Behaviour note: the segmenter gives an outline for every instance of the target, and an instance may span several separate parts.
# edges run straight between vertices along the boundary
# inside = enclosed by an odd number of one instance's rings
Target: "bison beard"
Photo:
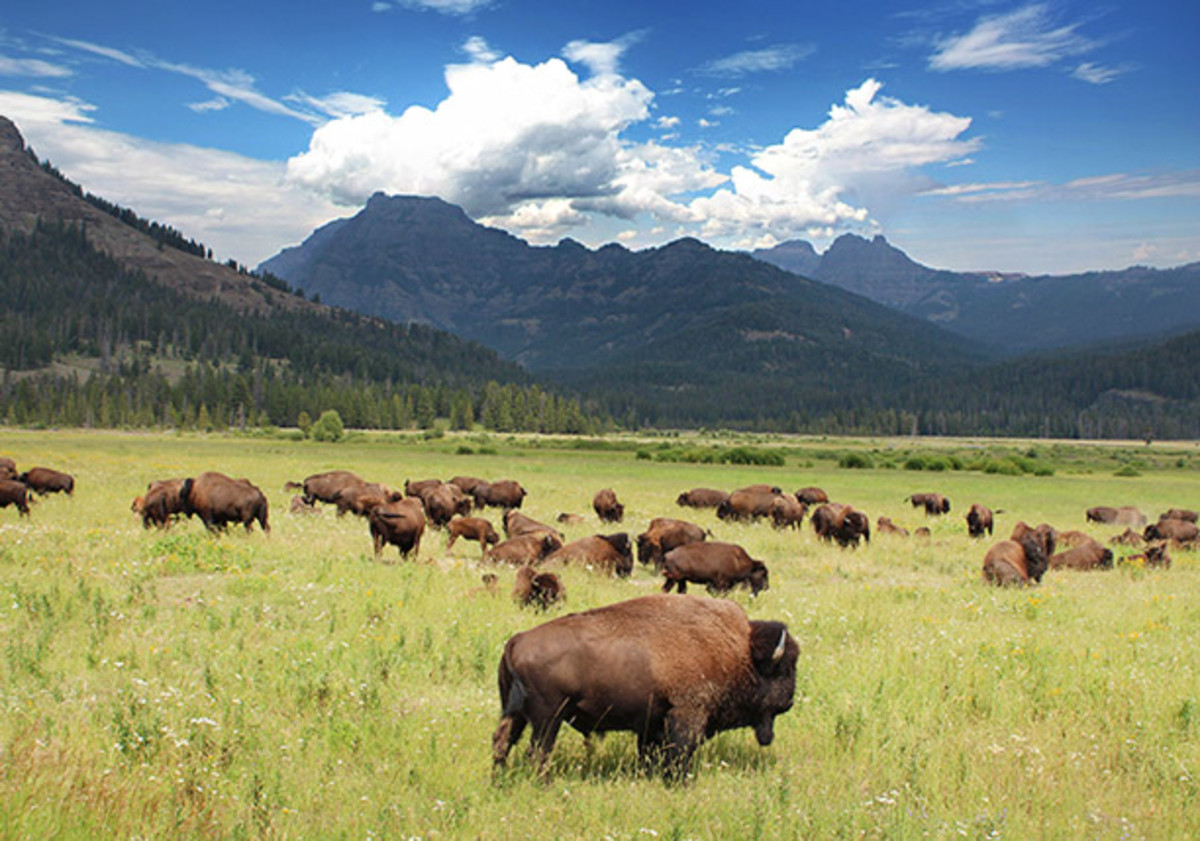
[[[503,715],[493,737],[494,768],[500,769],[527,725],[532,727],[530,753],[542,771],[564,721],[583,734],[624,730],[636,733],[639,757],[675,778],[686,776],[693,753],[704,739],[731,728],[753,727],[760,746],[772,743],[774,718],[792,708],[798,646],[781,622],[749,622],[741,607],[730,602],[684,596],[651,595],[556,619],[509,639],[497,674]]]

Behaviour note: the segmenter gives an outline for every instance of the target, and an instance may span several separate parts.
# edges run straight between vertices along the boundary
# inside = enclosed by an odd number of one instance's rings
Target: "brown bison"
[[[1197,523],[1175,519],[1165,519],[1146,527],[1142,536],[1148,541],[1172,541],[1178,545],[1196,543],[1200,534]]]
[[[409,479],[405,481],[404,490],[404,495],[407,497],[421,498],[426,492],[443,484],[440,479],[432,478],[421,480],[413,480]]]
[[[795,496],[802,502],[809,506],[823,504],[829,502],[829,497],[827,493],[819,487],[809,486],[796,491]]]
[[[424,506],[429,524],[435,528],[444,528],[455,515],[466,516],[470,514],[472,509],[472,501],[458,486],[448,483],[439,483],[438,485],[424,489],[419,495]]]
[[[610,523],[618,523],[622,521],[624,513],[624,506],[619,501],[614,491],[610,488],[606,488],[597,492],[593,499],[593,508],[601,522]]]
[[[419,556],[419,549],[426,523],[424,509],[419,499],[408,497],[374,506],[368,513],[369,530],[373,540],[374,554],[377,560],[386,544],[396,546],[401,557]]]
[[[149,483],[146,493],[140,498],[141,502],[137,512],[141,516],[144,529],[153,525],[160,529],[167,528],[173,520],[186,513],[182,493],[185,479],[156,480]]]
[[[627,533],[619,533],[611,535],[595,535],[570,542],[553,551],[542,560],[543,565],[558,562],[566,564],[577,564],[621,577],[627,577],[631,574],[633,566],[633,558],[630,540]]]
[[[1104,506],[1089,508],[1085,513],[1085,517],[1088,522],[1129,526],[1141,528],[1147,524],[1147,517],[1136,508],[1131,506],[1124,506],[1117,508]]]
[[[994,513],[990,508],[978,503],[973,503],[966,516],[969,536],[975,538],[982,537],[985,533],[989,536],[993,534],[994,522]]]
[[[1051,556],[1049,565],[1050,569],[1070,569],[1084,571],[1099,569],[1111,569],[1113,565],[1113,555],[1112,551],[1095,540],[1090,539],[1066,551],[1057,553]]]
[[[842,547],[857,546],[860,538],[870,543],[870,523],[867,515],[851,506],[837,503],[827,503],[817,508],[810,517],[815,534],[821,539],[827,542],[836,541]]]
[[[18,473],[15,461],[10,457],[0,457],[0,480],[17,480]]]
[[[730,494],[729,499],[717,507],[716,514],[721,520],[743,521],[759,519],[771,516],[772,508],[775,500],[782,492],[777,488],[760,485],[736,490]]]
[[[910,534],[909,530],[903,527],[896,525],[888,516],[880,516],[877,520],[876,529],[879,534],[888,534],[905,537]]]
[[[914,508],[923,507],[926,515],[931,516],[948,513],[951,508],[950,501],[940,493],[913,493],[908,499]]]
[[[390,502],[398,501],[404,498],[403,494],[379,483],[369,483],[361,481],[353,484],[347,484],[338,491],[334,500],[339,516],[349,512],[366,518],[374,507]]]
[[[18,475],[18,480],[39,495],[43,496],[49,493],[64,493],[72,496],[75,484],[74,477],[67,473],[50,468],[42,467],[35,467]]]
[[[0,479],[0,509],[11,505],[16,507],[20,516],[29,516],[28,495],[28,487],[23,483],[10,479]]]
[[[1067,530],[1058,532],[1057,541],[1058,546],[1071,548],[1072,547],[1081,546],[1095,541],[1095,538],[1084,532],[1077,530]]]
[[[774,527],[779,529],[788,528],[800,528],[804,517],[807,512],[807,506],[792,494],[783,493],[775,497],[771,505],[770,514]]]
[[[746,584],[754,595],[769,588],[769,577],[767,568],[762,562],[752,559],[740,545],[713,541],[690,543],[676,548],[665,554],[661,570],[665,580],[662,590],[668,594],[674,587],[680,593],[685,593],[688,583],[704,584],[712,593],[728,593],[736,584]]]
[[[449,538],[446,549],[448,553],[456,541],[460,538],[479,542],[482,554],[486,554],[489,547],[498,544],[500,540],[499,536],[490,522],[484,518],[470,517],[459,517],[451,520],[448,525]]]
[[[497,507],[508,509],[521,508],[525,496],[527,492],[520,484],[512,480],[502,480],[492,483],[486,483],[476,488],[473,494],[476,508]]]
[[[455,476],[449,480],[449,484],[455,485],[469,497],[473,497],[476,489],[481,486],[487,484],[486,480],[480,478],[468,476]]]
[[[532,726],[530,754],[542,769],[564,721],[585,735],[621,730],[636,733],[639,758],[675,779],[687,775],[694,752],[703,740],[725,730],[752,726],[760,746],[773,742],[775,718],[793,706],[798,645],[781,622],[748,620],[742,607],[729,601],[659,594],[647,596],[556,619],[511,637],[500,660],[498,679],[502,718],[493,736],[493,766],[500,770],[527,725]]]
[[[1124,559],[1125,563],[1140,564],[1144,566],[1169,568],[1172,562],[1167,549],[1168,544],[1165,540],[1148,545],[1143,552],[1132,555]]]
[[[233,479],[218,472],[208,471],[194,478],[184,479],[179,494],[184,515],[199,517],[209,531],[222,532],[229,523],[241,523],[248,533],[256,520],[264,532],[269,533],[268,514],[268,502],[262,491],[246,479]]]
[[[1039,582],[1047,569],[1056,545],[1057,534],[1053,527],[1043,523],[1033,530],[1021,521],[1015,528],[1011,539],[996,544],[989,549],[985,557],[983,568],[983,576],[985,580],[998,586],[1016,585],[1025,587],[1030,581]]]
[[[549,533],[561,538],[562,534],[549,525],[536,520],[516,510],[511,509],[504,512],[503,519],[503,526],[506,537],[514,537],[526,534]]]
[[[557,575],[550,572],[539,572],[530,566],[524,566],[517,570],[512,593],[513,599],[523,607],[530,606],[546,610],[553,604],[566,599],[566,589]]]
[[[560,524],[570,526],[583,525],[586,521],[584,517],[577,514],[566,512],[561,512],[554,520]]]
[[[1109,545],[1140,546],[1145,543],[1145,538],[1139,533],[1127,527],[1125,531],[1119,535],[1115,536],[1109,540]]]
[[[557,534],[550,532],[539,532],[519,535],[500,542],[484,555],[484,560],[488,562],[508,564],[514,566],[534,565],[563,545],[562,541]]]
[[[720,490],[708,488],[697,488],[680,493],[676,500],[676,504],[681,507],[704,508],[716,508],[729,499],[729,493]]]
[[[637,536],[637,560],[644,565],[653,565],[656,570],[660,567],[665,553],[685,544],[704,541],[708,534],[702,527],[689,522],[671,518],[655,518],[650,522],[646,531]]]
[[[284,487],[285,491],[302,490],[304,501],[311,505],[318,501],[336,505],[339,494],[344,489],[351,486],[364,484],[364,480],[356,474],[347,470],[335,470],[308,476],[301,482],[287,482]]]
[[[1162,520],[1170,519],[1181,520],[1194,523],[1197,523],[1200,516],[1197,511],[1189,509],[1172,508],[1160,515],[1159,519]]]
[[[310,515],[318,515],[322,512],[312,504],[305,501],[302,495],[294,495],[289,502],[289,513],[293,515],[303,516]]]

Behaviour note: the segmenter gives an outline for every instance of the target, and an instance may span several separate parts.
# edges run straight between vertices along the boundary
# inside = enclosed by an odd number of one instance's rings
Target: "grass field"
[[[1176,550],[1166,571],[1123,564],[1103,573],[1049,573],[1040,588],[998,591],[984,586],[979,572],[988,541],[970,542],[961,518],[972,501],[998,508],[997,541],[1020,519],[1111,536],[1122,529],[1085,525],[1089,505],[1136,505],[1152,518],[1170,506],[1200,507],[1200,452],[1194,444],[1110,445],[943,441],[752,440],[785,456],[782,468],[656,461],[674,439],[577,445],[539,439],[361,436],[336,445],[250,437],[0,429],[0,455],[70,471],[78,481],[75,498],[47,497],[25,519],[0,509],[0,834],[6,837],[553,838],[1033,837],[1180,838],[1200,836],[1200,552]],[[568,538],[603,531],[589,508],[594,491],[612,486],[626,506],[624,529],[636,535],[653,516],[682,516],[745,548],[771,568],[771,588],[758,598],[734,594],[753,618],[784,619],[801,645],[795,708],[777,720],[775,744],[760,750],[749,730],[729,732],[704,745],[688,783],[673,786],[638,772],[632,736],[615,733],[590,750],[565,727],[543,783],[518,750],[503,778],[491,779],[490,738],[500,713],[494,674],[506,638],[545,619],[510,602],[511,570],[501,570],[502,596],[481,590],[477,545],[461,541],[447,557],[444,535],[427,532],[418,563],[400,562],[393,548],[376,563],[363,520],[289,516],[283,482],[336,467],[384,482],[458,474],[516,478],[530,490],[524,510],[542,520],[568,510],[588,517]],[[673,504],[679,491],[701,485],[730,489],[754,482],[824,486],[834,498],[907,526],[930,525],[931,540],[879,537],[855,552],[819,544],[809,530],[782,533],[764,525],[732,525]],[[209,537],[195,521],[164,532],[144,531],[128,505],[150,479],[191,475],[207,468],[250,478],[270,497],[272,532]],[[562,572],[573,612],[657,590],[656,576],[639,566],[630,580],[609,580],[576,568]],[[917,455],[971,458],[1008,453],[1043,464],[1053,475],[904,470]],[[924,489],[941,491],[955,504],[949,516],[927,520],[902,499]],[[857,451],[877,467],[846,470],[838,461]]]

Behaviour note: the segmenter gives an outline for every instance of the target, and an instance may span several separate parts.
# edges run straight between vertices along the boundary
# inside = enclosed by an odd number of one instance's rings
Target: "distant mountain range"
[[[983,272],[963,273],[937,270],[918,264],[879,235],[870,241],[854,235],[842,235],[821,255],[805,241],[790,241],[771,249],[754,251],[753,256],[780,268],[854,292],[897,310],[927,320],[986,346],[994,355],[1013,356],[1037,350],[1116,343],[1175,334],[1200,327],[1200,262],[1164,270],[1137,266],[1121,270],[1059,276],[1031,276]]]

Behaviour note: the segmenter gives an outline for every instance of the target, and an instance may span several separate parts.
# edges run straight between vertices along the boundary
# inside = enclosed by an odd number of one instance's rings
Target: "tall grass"
[[[828,442],[833,457],[814,459],[772,442],[787,454],[785,466],[666,463],[636,458],[636,449],[561,449],[546,441],[490,439],[491,455],[455,454],[467,439],[424,440],[366,436],[338,445],[220,437],[0,430],[0,454],[70,470],[79,480],[75,498],[46,497],[25,520],[0,509],[0,828],[9,837],[676,837],[1190,837],[1200,833],[1200,562],[1196,551],[1176,551],[1169,571],[1123,565],[1104,573],[1051,573],[1038,589],[1000,591],[984,587],[978,574],[987,544],[968,540],[961,515],[973,500],[1001,509],[997,540],[1020,518],[1109,536],[1119,530],[1084,525],[1083,510],[1094,504],[1135,504],[1148,514],[1200,502],[1200,476],[1190,455],[1167,458],[1129,478],[1071,469],[1076,452],[1065,444],[1054,476],[837,468],[839,455],[856,450],[900,463],[923,448],[910,442]],[[757,599],[734,594],[754,617],[784,619],[801,644],[796,707],[778,720],[775,745],[760,750],[747,730],[724,734],[704,746],[689,784],[676,787],[638,772],[632,738],[618,733],[590,747],[565,728],[544,783],[519,755],[499,780],[490,775],[490,736],[499,715],[494,669],[509,635],[545,619],[481,588],[477,546],[459,543],[447,556],[444,535],[427,532],[418,563],[400,562],[392,549],[376,563],[364,523],[353,518],[289,516],[283,482],[338,466],[387,483],[461,473],[519,479],[529,490],[527,512],[545,520],[564,510],[588,515],[568,538],[603,530],[589,510],[594,490],[612,486],[627,508],[625,528],[635,534],[655,515],[692,518],[769,564],[772,588]],[[819,544],[810,533],[731,524],[674,506],[678,491],[701,485],[731,488],[761,480],[793,489],[815,483],[872,514],[932,529],[929,541],[882,537],[854,552]],[[195,521],[147,533],[127,507],[149,480],[207,469],[252,478],[271,498],[273,532],[209,537]],[[565,569],[569,610],[585,609],[658,589],[656,577],[641,567],[625,582]],[[937,489],[955,503],[950,516],[928,519],[903,497]]]

